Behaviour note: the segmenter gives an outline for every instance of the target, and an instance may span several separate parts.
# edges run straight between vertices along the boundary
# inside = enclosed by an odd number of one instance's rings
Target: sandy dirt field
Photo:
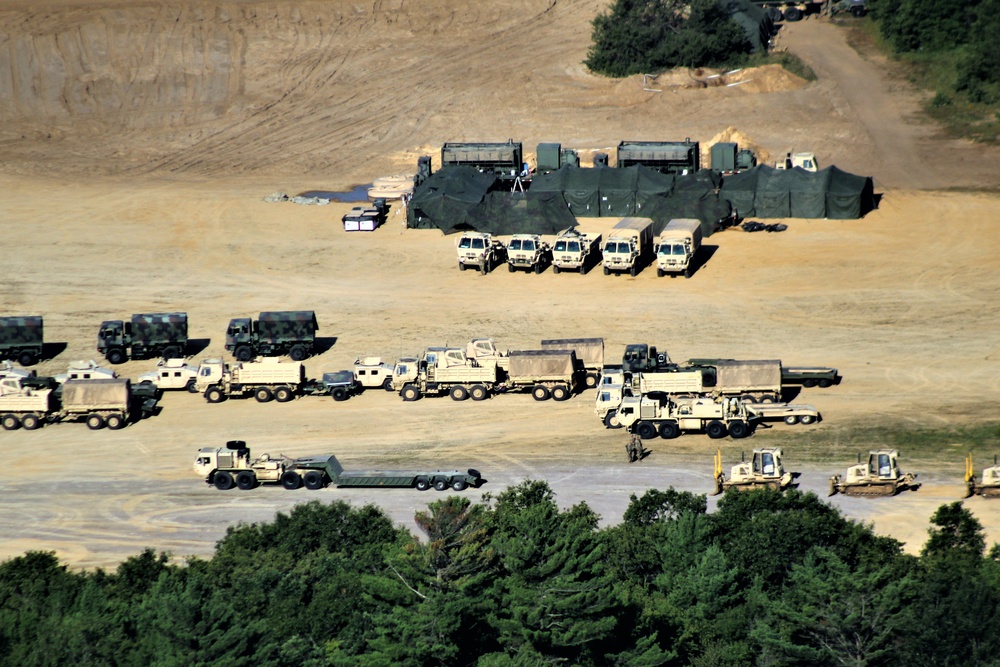
[[[221,355],[228,319],[274,309],[314,309],[329,349],[307,362],[310,377],[349,366],[357,356],[417,354],[423,347],[490,335],[508,349],[530,348],[544,337],[603,336],[611,359],[630,342],[653,342],[679,360],[701,355],[769,359],[839,368],[845,380],[836,388],[805,390],[800,398],[819,407],[825,421],[802,433],[802,465],[785,449],[805,488],[824,494],[827,478],[877,442],[860,441],[854,429],[882,425],[954,425],[995,419],[1000,372],[998,225],[999,152],[940,138],[915,117],[917,94],[847,47],[837,27],[813,19],[789,26],[778,42],[810,63],[821,77],[810,85],[784,77],[728,88],[663,87],[661,93],[643,92],[641,76],[615,81],[589,75],[581,64],[599,2],[512,0],[486,5],[457,2],[98,2],[4,2],[0,15],[0,218],[5,248],[0,270],[0,313],[45,315],[47,339],[67,348],[38,366],[40,373],[61,373],[72,360],[95,358],[96,329],[101,320],[160,310],[187,310],[193,336],[206,343],[194,359]],[[190,470],[197,448],[241,437],[258,452],[337,453],[347,467],[476,467],[490,481],[473,496],[528,478],[548,478],[564,506],[586,499],[609,524],[618,521],[631,493],[667,486],[709,492],[714,442],[698,435],[651,443],[652,455],[640,464],[625,464],[623,432],[605,430],[594,415],[592,390],[559,405],[518,394],[476,403],[429,399],[406,405],[394,394],[375,391],[342,403],[310,397],[285,405],[238,401],[209,406],[199,395],[168,394],[161,415],[118,432],[89,432],[83,424],[56,425],[34,432],[0,432],[8,472],[0,481],[0,559],[31,549],[53,550],[74,567],[110,566],[148,546],[181,556],[208,556],[228,525],[267,519],[307,497],[377,503],[413,529],[412,514],[433,497],[406,490],[361,490],[216,492]],[[813,149],[822,162],[874,177],[882,205],[859,221],[789,220],[784,234],[720,233],[707,241],[714,253],[690,281],[657,279],[653,270],[623,277],[458,272],[452,237],[405,229],[397,210],[375,234],[347,234],[338,221],[351,205],[307,206],[261,201],[273,191],[342,190],[408,169],[446,141],[559,141],[588,155],[612,150],[620,139],[708,139],[732,125],[772,154]],[[936,460],[903,460],[926,483],[919,491],[891,499],[834,498],[842,511],[919,550],[934,508],[961,497],[964,442],[943,442]],[[790,431],[783,426],[722,447],[727,462]],[[1000,505],[976,498],[967,502],[995,541],[1000,539]],[[837,451],[810,449],[809,432],[832,434]],[[133,378],[155,363],[131,360],[118,370]],[[582,220],[584,229],[607,229],[615,220]]]

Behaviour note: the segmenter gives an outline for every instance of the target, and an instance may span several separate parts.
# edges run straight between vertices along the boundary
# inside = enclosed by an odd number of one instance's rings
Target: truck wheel
[[[444,491],[448,489],[450,485],[448,479],[442,478],[436,478],[433,485],[436,491]]]
[[[802,415],[800,419],[800,423],[804,425],[812,424],[815,421],[815,417],[811,415]]]
[[[294,397],[294,392],[288,387],[282,386],[275,389],[274,396],[276,401],[280,403],[290,402]]]
[[[638,272],[638,268],[634,263],[632,267],[630,267],[629,272],[630,276],[634,277],[636,276]]]
[[[289,352],[290,358],[294,361],[300,361],[304,360],[307,356],[307,352],[304,346],[300,344],[297,344],[292,346]]]
[[[768,7],[765,11],[767,16],[774,22],[779,22],[783,20],[784,16],[780,9],[776,7]]]
[[[94,414],[87,417],[86,422],[87,427],[92,430],[98,430],[104,427],[105,423],[104,419],[99,415]]]
[[[618,419],[616,410],[610,410],[605,416],[603,421],[607,429],[618,429],[622,428],[622,425]]]
[[[381,386],[386,391],[392,392],[393,388],[392,377],[387,377],[383,382]]]
[[[124,418],[121,415],[113,414],[107,417],[106,421],[106,425],[109,429],[114,430],[118,430],[124,427],[126,422]]]
[[[678,424],[673,421],[665,421],[659,427],[659,434],[662,439],[676,439],[680,434],[680,430]]]
[[[722,421],[714,420],[708,423],[706,427],[706,432],[709,438],[714,439],[720,439],[726,437],[728,431],[725,424]]]
[[[465,271],[466,269],[465,263],[459,262],[458,265],[460,271]]]
[[[662,277],[666,274],[665,273],[662,268],[657,268],[657,277]]]
[[[234,481],[233,477],[229,472],[223,471],[215,472],[213,483],[217,489],[223,491],[231,489],[234,485]]]
[[[21,425],[21,421],[16,414],[6,414],[0,419],[0,423],[4,430],[12,431],[18,429]]]
[[[469,396],[469,392],[464,386],[460,385],[456,385],[450,389],[449,393],[452,400],[457,401],[462,401],[466,400]]]
[[[788,425],[793,425],[797,424],[799,420],[798,416],[794,415],[789,415],[784,418],[784,422]]]
[[[40,418],[36,415],[32,414],[27,414],[22,418],[21,423],[22,427],[26,430],[35,430],[41,426],[41,422]]]
[[[181,353],[180,348],[176,346],[169,346],[164,349],[162,354],[163,358],[168,359],[178,358],[182,356]]]
[[[109,363],[117,365],[122,363],[126,360],[126,356],[123,350],[117,348],[113,348],[107,352],[106,357]]]
[[[640,421],[635,427],[635,431],[640,438],[644,440],[652,439],[657,436],[657,429],[653,423],[644,421]]]
[[[513,264],[512,263],[508,263],[508,270],[510,273],[514,273],[516,270]]]
[[[808,388],[812,388],[817,385],[817,381],[812,378],[807,378],[802,381],[802,386]]]
[[[272,393],[270,389],[266,387],[260,387],[255,390],[254,395],[256,400],[261,403],[265,403],[270,401],[273,397]]]
[[[339,402],[344,401],[348,399],[348,393],[345,387],[336,387],[331,390],[331,395],[334,400]]]
[[[197,387],[196,380],[193,378],[186,383],[185,387],[188,392],[195,394],[199,392]]]
[[[405,385],[400,393],[403,400],[407,402],[412,402],[420,399],[421,395],[419,388],[413,385]]]
[[[553,273],[555,274],[559,274],[561,270],[559,266],[557,265],[553,265]]]
[[[691,275],[691,269],[689,268],[685,268],[684,273],[685,280],[686,279],[690,279]]]
[[[225,396],[220,387],[209,387],[204,394],[206,400],[210,403],[219,403],[224,400]]]
[[[556,401],[564,401],[570,398],[571,394],[570,390],[566,387],[560,385],[552,388],[551,393],[552,398]]]
[[[824,378],[824,379],[819,380],[817,384],[821,388],[828,388],[832,386],[833,382],[832,380]]]
[[[581,275],[585,275],[587,271],[586,268],[585,264],[581,264],[578,270]]]
[[[851,8],[851,13],[854,18],[860,18],[864,17],[866,12],[866,8],[861,6],[856,6]]]
[[[244,362],[249,362],[253,357],[253,351],[249,346],[245,345],[241,345],[236,348],[234,355],[237,361]]]
[[[425,491],[430,488],[430,484],[429,480],[425,477],[417,477],[414,482],[414,487],[419,491]]]
[[[255,488],[257,481],[255,474],[249,471],[243,471],[238,473],[235,479],[237,487],[241,490],[249,490]]]
[[[548,388],[543,385],[536,385],[532,390],[532,394],[533,398],[537,401],[542,401],[547,400],[550,396],[550,392]]]
[[[788,7],[784,12],[784,16],[786,21],[793,22],[801,20],[803,17],[802,9],[801,11],[798,7]]]
[[[610,275],[610,270],[606,265],[603,269],[604,276],[605,275]]]
[[[484,400],[488,397],[489,393],[486,387],[482,385],[476,385],[472,386],[469,391],[469,394],[473,401],[480,401]]]
[[[540,262],[535,264],[534,269],[534,273],[537,274],[541,274],[544,268],[543,263],[542,265]]]
[[[465,490],[468,486],[466,481],[461,479],[454,479],[451,484],[451,488],[455,491],[460,492]]]
[[[735,439],[740,439],[748,437],[750,434],[750,430],[749,426],[746,422],[739,420],[729,423],[729,436]]]
[[[485,261],[479,265],[479,270],[482,275],[486,275],[489,271],[489,262]]]
[[[22,351],[18,357],[18,362],[23,366],[30,366],[37,363],[37,359],[34,353],[30,351]]]
[[[598,373],[591,372],[586,374],[585,381],[585,386],[588,388],[594,388],[598,386],[600,378]]]
[[[296,471],[285,471],[280,478],[280,482],[284,489],[289,490],[296,490],[302,486],[302,478]]]
[[[318,490],[324,487],[324,478],[322,473],[318,471],[312,470],[306,473],[303,477],[304,486],[309,490]]]

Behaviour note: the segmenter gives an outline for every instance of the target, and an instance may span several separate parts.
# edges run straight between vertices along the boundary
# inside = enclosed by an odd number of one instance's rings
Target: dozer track
[[[899,487],[895,481],[884,483],[868,483],[848,485],[840,485],[837,490],[844,495],[855,496],[894,496],[899,491]]]
[[[991,486],[987,487],[975,486],[971,488],[970,496],[975,495],[979,495],[983,497],[1000,497],[1000,487]]]

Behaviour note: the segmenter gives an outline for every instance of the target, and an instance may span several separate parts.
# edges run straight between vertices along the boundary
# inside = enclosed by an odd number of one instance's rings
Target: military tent
[[[482,204],[487,194],[495,187],[496,177],[482,173],[470,166],[449,166],[439,170],[416,187],[407,209],[407,226],[411,228],[431,229],[438,228],[448,234],[467,227],[467,215],[470,209]]]
[[[778,170],[766,165],[761,165],[742,173],[724,177],[720,195],[744,217],[783,218],[789,217],[846,219],[859,218],[874,208],[872,178],[853,175],[832,166],[817,172],[810,172],[797,167],[789,170]]]

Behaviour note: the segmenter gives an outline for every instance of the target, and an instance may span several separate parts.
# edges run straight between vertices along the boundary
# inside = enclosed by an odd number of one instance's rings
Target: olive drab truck
[[[62,385],[61,396],[57,399],[52,388],[29,388],[21,378],[8,378],[0,381],[0,425],[8,431],[22,427],[26,430],[34,430],[46,423],[54,423],[66,421],[84,421],[92,431],[106,427],[113,430],[121,429],[130,422],[150,414],[155,410],[156,398],[134,396],[129,379],[68,380]]]
[[[694,258],[702,244],[702,232],[700,219],[671,219],[664,228],[657,239],[655,247],[657,266],[657,276],[662,277],[667,274],[674,276],[681,274],[686,278],[690,278],[693,268]]]
[[[231,352],[238,361],[249,361],[257,356],[276,356],[286,354],[294,361],[301,361],[311,355],[314,348],[318,326],[314,311],[275,311],[271,312],[261,312],[257,318],[233,318],[227,327],[225,349]]]
[[[505,254],[505,247],[490,234],[477,232],[464,232],[456,241],[459,270],[463,271],[470,266],[477,268],[482,274],[486,274],[503,261]]]
[[[557,274],[564,270],[571,271],[577,271],[581,274],[585,274],[591,266],[597,265],[600,255],[601,234],[579,232],[573,227],[560,232],[555,238],[552,251],[552,257],[553,273]]]
[[[537,234],[514,234],[506,246],[506,253],[509,272],[514,272],[519,269],[523,269],[529,272],[541,273],[547,264],[551,263],[552,257],[551,247]]]
[[[249,490],[263,484],[279,484],[288,491],[304,487],[310,490],[318,490],[331,485],[339,487],[391,487],[414,488],[421,491],[428,489],[462,491],[471,486],[475,488],[484,483],[481,474],[475,469],[446,471],[413,470],[409,471],[345,471],[335,456],[330,454],[292,458],[282,455],[263,454],[254,459],[244,441],[237,440],[227,442],[224,448],[203,447],[199,451],[193,467],[196,474],[219,490],[239,489]]]
[[[700,143],[687,138],[684,142],[638,141],[621,141],[617,147],[616,168],[625,168],[636,165],[642,165],[662,173],[685,174],[697,172],[700,168]]]
[[[981,477],[977,480],[973,466],[971,453],[966,460],[966,472],[965,476],[966,486],[966,498],[976,495],[984,497],[1000,497],[1000,467],[995,456],[993,466],[988,467],[983,470]]]
[[[147,358],[157,356],[164,358],[178,358],[186,356],[188,337],[188,321],[187,314],[182,312],[164,313],[133,314],[130,321],[110,320],[102,322],[98,334],[97,350],[112,364],[121,364],[129,358]]]
[[[441,167],[462,165],[474,168],[481,172],[492,174],[505,181],[514,181],[524,172],[523,148],[522,143],[509,140],[505,143],[493,142],[445,142],[441,150]]]
[[[736,398],[713,399],[709,398],[656,398],[644,396],[626,396],[622,401],[617,417],[621,424],[644,439],[651,439],[658,435],[665,439],[673,439],[685,431],[704,432],[713,440],[728,436],[738,439],[747,437],[752,433],[757,421],[756,415],[743,400]]]
[[[783,465],[783,457],[781,448],[754,448],[750,461],[742,461],[731,468],[730,476],[727,478],[723,472],[721,450],[714,456],[714,471],[715,487],[712,495],[717,495],[730,488],[741,490],[751,490],[759,488],[767,488],[782,491],[790,487],[799,474],[786,471]]]
[[[844,479],[837,475],[831,476],[829,495],[832,496],[838,493],[855,496],[893,496],[903,490],[916,490],[920,486],[916,481],[916,475],[912,473],[902,473],[898,464],[899,453],[895,450],[883,449],[869,452],[868,463],[862,463],[858,454],[858,464],[848,468]]]
[[[0,360],[9,359],[15,360],[23,366],[31,366],[38,362],[43,354],[43,316],[5,316],[0,318]]]
[[[596,387],[599,382],[604,364],[604,338],[568,338],[566,339],[549,339],[541,341],[541,350],[571,350],[575,353],[577,361],[584,376],[584,383],[587,388]]]
[[[605,274],[629,272],[631,276],[636,276],[644,264],[651,249],[652,241],[652,228],[653,222],[650,218],[625,217],[608,232],[603,249],[603,269]]]

